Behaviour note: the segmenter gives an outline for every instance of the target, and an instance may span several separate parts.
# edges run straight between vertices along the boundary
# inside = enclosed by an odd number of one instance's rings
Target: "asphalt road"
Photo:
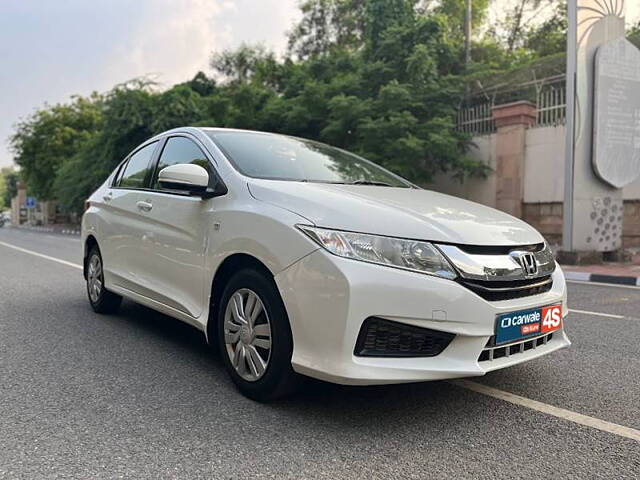
[[[201,334],[193,328],[128,301],[117,316],[98,316],[89,308],[80,269],[0,245],[0,478],[368,478],[640,478],[640,442],[443,382],[376,387],[343,387],[311,381],[298,396],[265,406],[246,399],[235,391],[216,355],[207,347]],[[640,289],[570,284],[570,308],[625,317],[621,318],[571,313],[565,324],[574,346],[532,362],[490,374],[474,381],[539,402],[640,431]],[[74,238],[2,228],[0,241],[80,265],[80,241]]]

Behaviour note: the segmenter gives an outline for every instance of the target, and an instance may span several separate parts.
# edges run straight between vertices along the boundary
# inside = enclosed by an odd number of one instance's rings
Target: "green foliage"
[[[450,34],[462,42],[464,34],[464,25],[466,14],[466,0],[441,0],[434,8],[434,12],[445,17],[447,26],[450,30]],[[488,17],[490,0],[472,0],[472,27],[477,30],[483,27]]]
[[[69,104],[61,104],[44,108],[35,112],[32,116],[18,123],[15,134],[10,138],[10,145],[14,153],[15,163],[21,167],[21,174],[33,193],[43,200],[48,200],[54,198],[53,181],[61,165],[78,151],[81,145],[100,127],[100,99],[97,95],[89,98],[74,97]]]
[[[7,189],[7,180],[4,173],[4,168],[0,172],[0,214],[6,208],[10,206],[11,197],[8,196]]]
[[[336,49],[356,49],[362,45],[365,27],[365,14],[366,0],[304,0],[300,6],[303,16],[301,20],[289,36],[289,52],[299,58],[304,59],[326,53]]]
[[[535,52],[538,57],[543,57],[565,52],[566,51],[568,22],[567,9],[567,4],[563,2],[556,5],[554,14],[538,26],[529,30],[526,34],[524,41],[524,47],[529,50]]]
[[[632,27],[628,33],[628,37],[631,42],[635,44],[639,49],[640,47],[640,20],[636,25]]]
[[[0,170],[0,211],[9,208],[11,205],[11,199],[17,195],[17,184],[20,178],[18,173],[11,167],[5,167]]]
[[[243,45],[234,51],[226,50],[220,53],[214,54],[211,60],[211,67],[228,80],[235,83],[242,83],[247,81],[258,73],[262,72],[270,65],[275,66],[276,62],[273,53],[267,51],[261,46],[255,46]]]

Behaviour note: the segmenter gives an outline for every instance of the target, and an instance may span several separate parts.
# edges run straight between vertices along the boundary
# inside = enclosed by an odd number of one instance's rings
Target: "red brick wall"
[[[551,203],[533,203],[523,204],[523,220],[530,224],[540,232],[551,245],[557,245],[561,244],[562,238],[562,203],[557,202]]]
[[[623,248],[636,247],[640,247],[640,200],[629,200],[624,202],[623,234]]]

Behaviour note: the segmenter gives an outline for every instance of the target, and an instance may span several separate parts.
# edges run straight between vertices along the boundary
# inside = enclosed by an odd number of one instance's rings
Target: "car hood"
[[[543,242],[543,237],[534,229],[523,221],[498,210],[455,197],[427,190],[358,185],[349,185],[251,179],[248,184],[250,192],[254,198],[286,209],[308,219],[311,224],[321,227],[390,236],[459,244],[505,246],[533,244]]]

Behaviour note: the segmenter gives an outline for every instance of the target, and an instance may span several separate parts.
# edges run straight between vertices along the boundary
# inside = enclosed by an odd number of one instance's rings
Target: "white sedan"
[[[264,402],[293,391],[304,375],[342,384],[370,385],[475,376],[542,356],[570,344],[562,325],[567,312],[565,279],[543,237],[529,225],[502,212],[464,200],[424,190],[369,161],[345,151],[313,141],[274,134],[238,130],[187,127],[165,132],[139,145],[88,199],[82,225],[85,275],[89,300],[95,312],[115,312],[123,296],[195,326],[216,346],[233,381],[245,395]]]

